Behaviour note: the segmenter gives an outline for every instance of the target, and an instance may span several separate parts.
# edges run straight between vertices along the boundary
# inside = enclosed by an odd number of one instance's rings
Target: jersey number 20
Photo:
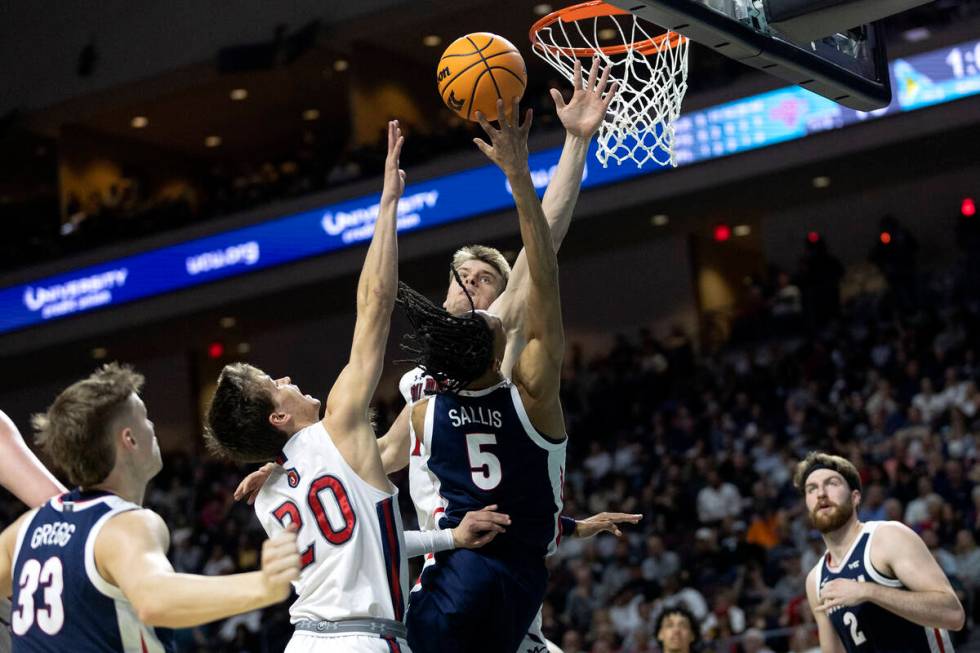
[[[356,516],[351,505],[349,497],[343,484],[336,476],[326,475],[314,479],[310,486],[307,496],[307,503],[315,518],[319,531],[327,541],[335,545],[344,544],[352,538],[356,520]],[[281,525],[286,526],[286,517],[301,530],[303,522],[299,508],[293,501],[288,500],[272,512]],[[321,493],[330,491],[344,521],[342,527],[335,529],[331,524],[321,498]],[[314,546],[312,542],[301,554],[301,565],[305,567],[312,563],[314,558]]]
[[[65,615],[62,599],[63,583],[63,568],[60,558],[50,557],[43,564],[35,559],[29,559],[23,565],[18,583],[19,587],[17,606],[11,616],[11,628],[16,635],[24,636],[36,622],[41,630],[48,635],[56,635],[63,628]],[[43,605],[35,605],[34,595],[39,586],[43,587]]]

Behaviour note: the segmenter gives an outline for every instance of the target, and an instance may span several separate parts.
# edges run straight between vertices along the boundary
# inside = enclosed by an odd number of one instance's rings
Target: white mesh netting
[[[574,62],[577,56],[589,56],[593,53],[601,58],[603,66],[612,65],[609,82],[618,81],[619,90],[598,133],[598,159],[605,168],[611,158],[619,165],[630,159],[640,168],[650,160],[661,166],[677,166],[673,151],[674,121],[680,114],[681,104],[687,88],[688,57],[689,39],[671,31],[653,38],[644,28],[635,14],[588,17],[566,22],[560,19],[537,30],[533,51],[572,82]],[[602,51],[600,40],[607,44],[614,40],[617,32],[623,53],[609,54]]]

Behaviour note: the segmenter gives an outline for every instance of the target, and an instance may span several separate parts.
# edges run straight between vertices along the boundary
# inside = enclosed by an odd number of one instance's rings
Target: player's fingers
[[[614,82],[610,88],[604,100],[604,109],[607,109],[612,102],[614,100],[619,89],[619,82]]]
[[[601,75],[598,83],[595,90],[600,96],[603,93],[606,87],[612,67],[611,63],[610,65],[605,66]]]
[[[524,123],[521,127],[521,130],[524,135],[528,135],[533,119],[533,109],[529,108],[525,113],[525,119]]]
[[[599,63],[599,58],[596,56],[594,56],[585,88],[588,90],[592,90],[595,86],[597,74]]]
[[[573,68],[573,89],[576,91],[583,87],[581,65],[581,61],[576,58]]]
[[[474,115],[477,121],[491,139],[492,140],[494,135],[497,131],[490,123],[485,116],[481,111],[477,110]]]
[[[258,492],[257,491],[249,494],[247,498],[247,504],[250,505],[254,505],[255,502],[257,497]]]
[[[510,117],[514,126],[519,126],[520,110],[519,108],[520,98],[519,96],[515,96],[512,101],[512,105]]]
[[[498,508],[498,504],[494,504],[486,506],[485,507],[480,510],[482,511],[494,511]]]
[[[556,110],[560,111],[565,108],[566,104],[560,91],[558,89],[550,88],[550,94],[556,107]]]
[[[502,129],[506,127],[511,127],[511,118],[506,114],[504,100],[499,97],[496,101],[497,116],[497,120]]]
[[[474,138],[473,141],[480,150],[488,157],[492,159],[493,148],[483,140],[478,138]]]
[[[642,518],[642,514],[616,513],[602,513],[602,517],[617,523],[622,522],[636,523]]]

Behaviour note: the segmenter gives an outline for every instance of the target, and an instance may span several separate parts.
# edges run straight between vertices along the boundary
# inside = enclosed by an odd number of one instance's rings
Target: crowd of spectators
[[[619,539],[607,534],[588,540],[566,538],[550,561],[551,579],[543,611],[544,633],[569,653],[639,653],[658,650],[652,629],[662,608],[681,602],[701,620],[702,648],[722,653],[813,652],[817,646],[803,579],[824,551],[821,538],[808,524],[802,501],[790,483],[795,462],[814,448],[844,454],[858,466],[865,486],[859,514],[862,520],[901,520],[919,532],[963,599],[970,627],[980,610],[980,546],[980,448],[978,444],[980,303],[948,292],[948,275],[937,275],[941,283],[922,284],[910,307],[893,291],[855,296],[823,324],[729,345],[715,353],[698,355],[690,339],[679,328],[661,340],[645,329],[632,336],[620,335],[606,354],[589,357],[573,344],[567,358],[562,390],[569,436],[564,513],[581,518],[603,511],[641,513],[644,519]],[[169,455],[163,472],[152,484],[146,500],[172,526],[172,561],[179,571],[219,574],[255,568],[263,533],[249,506],[234,502],[231,495],[245,470],[183,454]],[[280,651],[291,633],[286,604],[216,624],[179,633],[185,651]],[[381,429],[399,412],[397,402],[377,406]],[[410,529],[415,521],[401,477],[404,523]],[[1,516],[9,523],[21,507],[7,503]]]

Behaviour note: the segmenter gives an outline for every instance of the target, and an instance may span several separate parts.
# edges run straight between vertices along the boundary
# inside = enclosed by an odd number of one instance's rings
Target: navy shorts
[[[436,554],[436,563],[423,570],[420,588],[411,593],[406,619],[409,645],[414,653],[500,653],[517,651],[543,601],[548,575],[543,559],[517,561],[486,556],[471,550],[457,549]]]

